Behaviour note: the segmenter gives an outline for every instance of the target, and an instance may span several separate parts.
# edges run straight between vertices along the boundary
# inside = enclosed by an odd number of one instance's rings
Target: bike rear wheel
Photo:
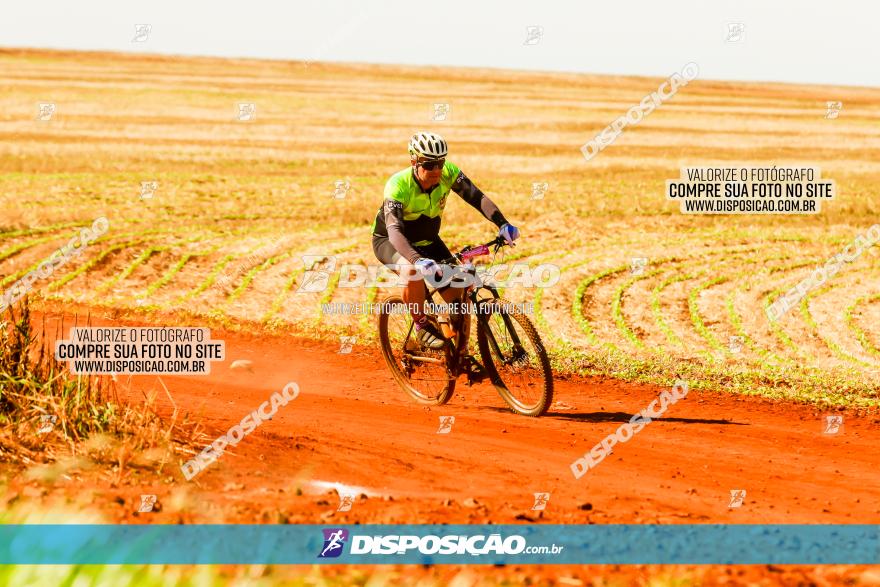
[[[546,351],[534,326],[525,314],[503,299],[482,301],[478,310],[478,320],[477,337],[482,361],[495,388],[513,411],[521,415],[537,417],[544,414],[552,403],[553,393],[553,382],[551,366]]]
[[[378,317],[379,335],[382,353],[394,378],[401,388],[420,404],[441,405],[449,401],[454,391],[456,380],[450,373],[451,351],[448,344],[442,350],[423,349],[417,339],[412,319],[401,296],[393,295],[383,299]]]

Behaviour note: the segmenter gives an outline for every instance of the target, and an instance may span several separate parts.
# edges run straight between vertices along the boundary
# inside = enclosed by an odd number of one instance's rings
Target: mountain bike
[[[425,347],[416,339],[413,321],[402,297],[396,294],[386,297],[379,305],[378,326],[382,352],[395,380],[416,402],[432,405],[443,405],[452,397],[458,377],[465,374],[469,387],[488,378],[509,407],[516,413],[527,416],[541,416],[551,406],[553,394],[553,377],[547,352],[533,324],[520,309],[502,298],[494,285],[483,283],[470,259],[496,252],[506,244],[502,236],[481,245],[467,246],[451,257],[440,262],[443,267],[454,267],[461,280],[459,300],[446,306],[453,309],[447,314],[426,311],[425,315],[442,332],[447,340],[443,348],[435,350]],[[475,319],[479,358],[468,353],[468,345],[472,315]],[[432,289],[429,285],[426,300],[437,304],[447,304],[442,298],[435,302],[435,294],[448,282],[445,278]]]

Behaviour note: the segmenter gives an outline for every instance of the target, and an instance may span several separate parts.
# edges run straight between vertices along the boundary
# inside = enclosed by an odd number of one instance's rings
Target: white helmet
[[[431,160],[436,160],[445,158],[447,154],[447,142],[439,135],[431,132],[421,131],[412,136],[409,142],[409,152],[411,156]]]

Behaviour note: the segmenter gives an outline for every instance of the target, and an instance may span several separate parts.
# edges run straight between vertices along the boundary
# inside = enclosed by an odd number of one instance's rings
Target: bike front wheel
[[[455,390],[455,378],[451,376],[448,366],[451,360],[450,352],[448,346],[440,350],[434,350],[422,347],[416,338],[412,319],[402,298],[398,295],[392,295],[382,301],[378,318],[378,325],[381,351],[395,380],[401,388],[420,404],[441,405],[447,403]]]
[[[552,403],[553,393],[553,378],[549,359],[535,327],[524,313],[503,299],[494,299],[481,302],[477,311],[478,322],[477,337],[482,361],[495,388],[513,411],[521,415],[537,417],[544,414]]]

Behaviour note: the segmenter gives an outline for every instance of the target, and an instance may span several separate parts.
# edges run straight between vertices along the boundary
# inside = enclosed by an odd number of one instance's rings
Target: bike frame
[[[469,300],[473,305],[477,319],[477,328],[483,328],[488,341],[492,349],[498,357],[504,357],[488,323],[488,314],[479,310],[481,306],[501,298],[496,288],[492,285],[483,283],[480,279],[479,285],[472,284],[465,288],[460,298]],[[445,264],[458,264],[462,261],[489,253],[489,247],[495,245],[495,252],[506,243],[499,237],[494,240],[484,244],[473,247],[466,247],[452,257],[441,262]],[[462,357],[460,350],[460,345],[456,344],[451,351],[451,375],[457,377],[463,372]],[[507,314],[502,314],[507,329],[510,334],[514,344],[514,351],[524,351],[522,344],[510,318]],[[433,289],[425,282],[427,291],[426,300],[435,300],[435,295],[445,286],[439,286]],[[479,299],[477,294],[481,290],[487,290],[491,295],[493,300],[485,299]],[[471,276],[476,277],[476,268],[472,265],[465,270]],[[420,356],[417,360],[424,362],[439,362],[439,360]],[[412,334],[414,325],[410,325],[410,329],[407,335],[407,341]]]

